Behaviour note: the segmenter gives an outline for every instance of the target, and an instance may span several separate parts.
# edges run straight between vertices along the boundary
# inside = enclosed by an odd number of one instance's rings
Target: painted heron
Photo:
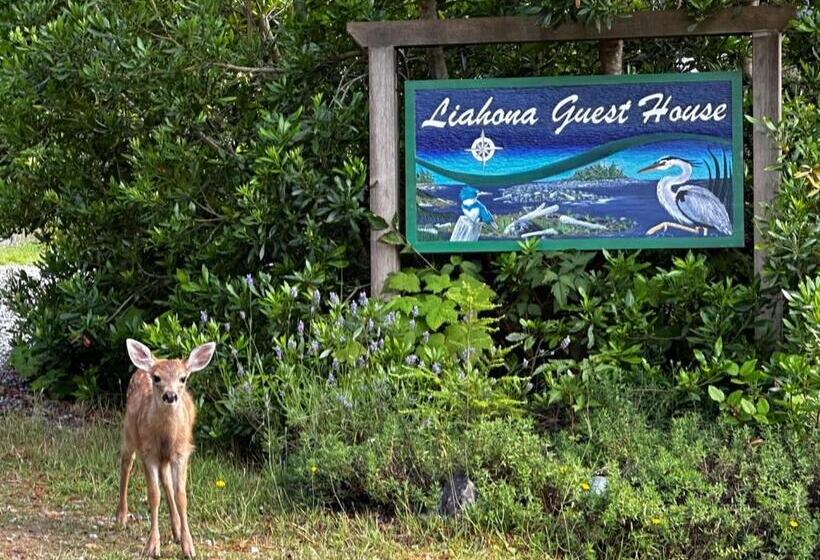
[[[708,189],[698,186],[685,184],[691,177],[693,165],[689,161],[679,158],[665,156],[650,165],[639,170],[639,173],[655,170],[666,170],[676,166],[681,170],[681,174],[661,177],[657,185],[657,197],[661,206],[675,221],[663,222],[649,229],[646,235],[651,235],[661,231],[665,231],[670,227],[696,234],[708,235],[708,229],[714,229],[725,235],[732,235],[732,224],[726,208],[719,198]],[[674,192],[672,188],[679,185],[680,185]]]

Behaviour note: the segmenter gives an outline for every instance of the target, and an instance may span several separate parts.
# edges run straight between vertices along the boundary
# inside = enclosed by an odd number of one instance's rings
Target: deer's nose
[[[174,403],[178,400],[178,396],[175,392],[169,391],[167,391],[163,393],[162,397],[163,401],[169,404],[173,404]]]

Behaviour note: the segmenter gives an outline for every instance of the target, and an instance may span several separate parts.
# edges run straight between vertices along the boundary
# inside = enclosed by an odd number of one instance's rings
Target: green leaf
[[[386,220],[379,216],[370,213],[367,217],[371,229],[375,230],[379,230],[388,229],[389,225]]]
[[[452,285],[449,275],[443,274],[428,275],[425,279],[426,288],[433,293],[439,293],[448,288]]]
[[[416,293],[421,290],[419,278],[415,273],[411,272],[398,271],[389,275],[386,281],[385,285],[387,289],[397,292]]]
[[[443,300],[440,305],[429,310],[425,317],[425,319],[430,329],[434,331],[439,329],[443,323],[453,323],[458,321],[458,315],[455,309],[455,302],[448,300]]]
[[[750,415],[755,415],[756,409],[753,403],[747,399],[743,398],[740,402],[741,409],[745,412]]]
[[[400,233],[391,230],[379,237],[379,241],[388,245],[392,245],[396,246],[405,244],[405,240]]]
[[[724,392],[720,389],[710,384],[708,388],[708,393],[711,399],[716,402],[720,403],[724,402],[725,398]]]

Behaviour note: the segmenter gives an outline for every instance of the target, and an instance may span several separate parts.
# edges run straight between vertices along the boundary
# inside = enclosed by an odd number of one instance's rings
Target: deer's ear
[[[155,363],[155,360],[149,348],[143,344],[133,339],[127,339],[126,343],[129,356],[131,361],[137,368],[148,371],[152,369]]]
[[[194,349],[188,358],[186,365],[187,371],[191,373],[201,370],[208,366],[213,356],[216,345],[214,342],[209,342]]]

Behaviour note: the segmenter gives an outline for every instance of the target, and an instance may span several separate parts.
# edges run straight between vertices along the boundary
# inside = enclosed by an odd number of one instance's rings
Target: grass
[[[463,528],[434,516],[386,519],[375,513],[348,514],[310,507],[287,505],[287,496],[270,476],[227,455],[199,450],[192,461],[189,485],[189,515],[199,558],[368,559],[420,559],[429,560],[545,558],[542,552],[528,551],[528,543],[501,535],[470,536]],[[77,558],[114,560],[139,557],[148,528],[144,480],[138,468],[131,481],[130,508],[135,518],[124,531],[114,523],[118,484],[117,461],[118,421],[99,418],[74,428],[55,426],[37,415],[0,415],[0,535],[0,558]],[[160,515],[164,557],[181,558],[179,547],[169,542],[170,532],[164,505]],[[216,479],[225,481],[224,488],[217,488]]]
[[[0,265],[13,265],[11,264],[22,265],[33,264],[40,256],[43,248],[40,244],[30,240],[25,240],[18,243],[14,243],[9,245],[0,245]]]

